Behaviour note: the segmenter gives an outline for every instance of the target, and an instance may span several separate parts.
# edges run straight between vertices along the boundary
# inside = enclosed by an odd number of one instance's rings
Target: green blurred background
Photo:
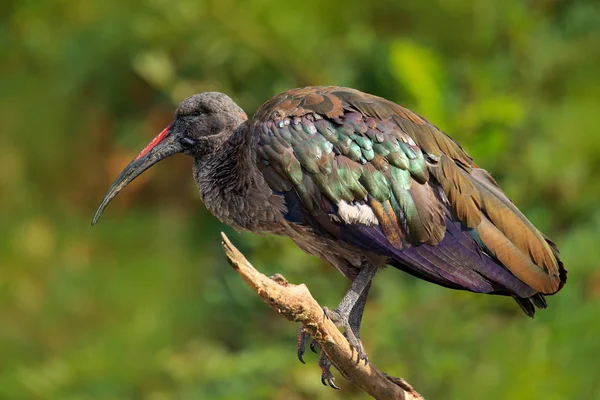
[[[225,230],[259,269],[269,274],[281,272],[292,282],[306,282],[321,305],[336,306],[348,284],[332,267],[302,253],[287,239],[232,233],[204,210],[191,176],[191,159],[178,155],[147,172],[113,202],[97,227],[90,228],[90,219],[103,193],[124,165],[170,121],[176,104],[192,93],[213,90],[226,92],[251,115],[260,104],[283,89],[318,84],[349,86],[394,100],[427,117],[459,141],[489,171],[530,219],[559,244],[570,277],[566,287],[534,320],[526,318],[511,299],[445,290],[388,268],[376,278],[361,331],[371,361],[390,374],[404,377],[430,399],[600,399],[600,7],[598,1],[448,0],[357,1],[109,0],[4,0],[0,17],[0,229],[0,399],[364,399],[368,397],[336,375],[344,390],[336,392],[321,386],[316,355],[307,355],[307,366],[296,361],[296,326],[273,314],[225,263],[218,232]]]

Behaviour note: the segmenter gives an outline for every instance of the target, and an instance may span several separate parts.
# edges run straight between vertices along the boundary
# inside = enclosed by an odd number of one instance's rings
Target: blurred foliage
[[[370,359],[386,372],[406,378],[430,399],[600,399],[598,363],[600,356],[600,128],[600,7],[598,1],[534,0],[341,1],[113,0],[76,2],[60,0],[4,0],[0,17],[0,121],[0,222],[0,399],[294,399],[367,398],[346,382],[338,393],[321,386],[316,356],[308,356],[309,365],[300,365],[295,356],[296,327],[271,313],[226,265],[219,244],[220,223],[201,206],[191,175],[189,158],[176,156],[143,175],[116,199],[95,229],[88,226],[96,204],[120,169],[170,120],[176,103],[195,92],[218,90],[229,94],[250,113],[275,93],[296,86],[326,84],[349,86],[395,100],[426,116],[458,140],[490,172],[533,222],[559,243],[569,275],[569,283],[533,321],[525,317],[511,299],[445,290],[388,268],[377,277],[366,312],[362,333]],[[335,306],[348,285],[334,269],[300,252],[286,239],[233,233],[231,237],[260,269],[268,273],[281,272],[292,282],[306,282],[321,304]]]

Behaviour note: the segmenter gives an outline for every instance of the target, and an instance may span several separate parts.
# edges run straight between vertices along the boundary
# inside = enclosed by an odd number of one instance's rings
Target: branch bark
[[[302,323],[307,331],[325,353],[333,364],[342,375],[374,398],[381,399],[423,400],[423,396],[419,395],[404,379],[391,377],[381,372],[371,363],[358,362],[357,357],[345,337],[331,320],[324,317],[323,309],[311,295],[308,289],[304,284],[296,285],[288,283],[283,276],[278,274],[270,278],[259,272],[250,264],[244,256],[229,240],[222,232],[222,244],[229,263],[244,280],[260,297],[266,303],[275,311],[289,320]]]

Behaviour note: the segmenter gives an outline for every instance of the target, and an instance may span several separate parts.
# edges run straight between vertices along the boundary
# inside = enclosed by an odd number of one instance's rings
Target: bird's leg
[[[361,342],[359,332],[361,322],[370,284],[367,284],[362,293],[354,303],[354,306],[349,306],[342,302],[335,310],[330,310],[326,307],[324,307],[325,315],[333,321],[338,326],[344,328],[344,333],[350,345],[357,353],[359,361],[363,359],[366,365],[368,359]],[[349,310],[348,312],[348,307],[353,307]]]
[[[324,306],[325,315],[333,321],[336,325],[344,328],[346,337],[351,347],[357,351],[358,355],[358,361],[363,360],[367,363],[367,357],[363,349],[362,344],[359,338],[359,330],[361,321],[371,282],[378,268],[370,262],[366,262],[360,270],[358,274],[351,284],[350,288],[340,303],[333,311]]]
[[[336,325],[344,327],[346,331],[346,335],[352,347],[358,351],[359,355],[359,359],[367,360],[360,341],[359,330],[370,287],[371,281],[377,269],[376,267],[364,267],[355,279],[346,295],[336,309],[332,311],[325,307],[324,310],[326,314]],[[298,357],[300,361],[304,363],[303,356],[306,346],[311,340],[310,349],[316,353],[315,344],[310,338],[310,336],[303,325],[301,325],[298,334]],[[361,292],[357,299],[354,299],[357,292]]]
[[[354,306],[351,311],[349,317],[348,322],[352,332],[358,343],[358,347],[356,348],[358,352],[358,360],[364,360],[366,365],[368,358],[365,352],[360,340],[360,336],[359,332],[362,320],[362,318],[370,288],[371,282],[369,282]]]

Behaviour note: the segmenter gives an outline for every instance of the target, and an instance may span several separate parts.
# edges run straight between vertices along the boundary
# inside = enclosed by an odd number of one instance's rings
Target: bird
[[[94,226],[110,201],[128,184],[148,168],[169,156],[180,153],[193,157],[193,176],[205,207],[221,221],[237,230],[288,236],[300,249],[329,263],[350,281],[350,287],[335,310],[323,307],[324,314],[340,327],[361,361],[369,362],[358,333],[372,280],[379,269],[390,266],[424,280],[446,288],[512,297],[527,316],[533,317],[536,309],[548,307],[544,296],[557,293],[566,282],[567,274],[555,243],[538,230],[505,194],[491,175],[477,164],[457,142],[423,117],[392,101],[350,88],[331,86],[313,86],[289,90],[275,96],[262,105],[251,118],[226,94],[215,92],[196,93],[179,104],[172,121],[126,166],[107,191],[93,218]],[[319,360],[322,384],[336,388],[329,359],[322,352]],[[300,327],[297,350],[300,362],[310,338]]]

